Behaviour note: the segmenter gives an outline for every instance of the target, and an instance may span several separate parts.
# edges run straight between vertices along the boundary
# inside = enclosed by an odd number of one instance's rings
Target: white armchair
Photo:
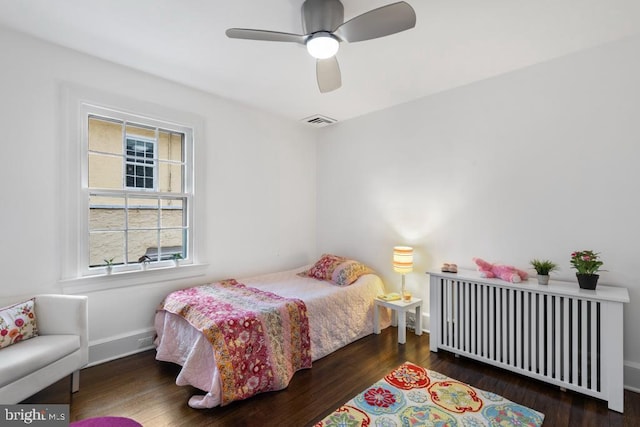
[[[0,350],[0,404],[16,404],[72,373],[72,392],[79,390],[79,370],[88,363],[88,298],[84,296],[56,295],[36,295],[35,300],[35,313],[39,335]]]

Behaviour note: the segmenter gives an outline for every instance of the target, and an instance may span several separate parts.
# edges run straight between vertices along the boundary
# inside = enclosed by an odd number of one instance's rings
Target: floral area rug
[[[437,372],[425,369],[409,362],[405,363],[349,401],[318,423],[316,427],[338,426],[343,427],[367,426],[376,427],[409,426],[458,426],[465,427],[488,426],[541,426],[544,419],[544,414],[510,401],[496,394],[480,390],[450,378]]]

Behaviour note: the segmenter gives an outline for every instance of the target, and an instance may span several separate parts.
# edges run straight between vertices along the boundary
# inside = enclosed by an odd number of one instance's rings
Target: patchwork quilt
[[[286,387],[297,370],[311,367],[311,356],[308,318],[305,303],[298,299],[286,298],[272,293],[247,286],[232,279],[173,292],[166,297],[159,309],[181,316],[194,327],[203,333],[212,345],[221,380],[221,406],[236,400],[245,399],[261,392],[280,390]]]

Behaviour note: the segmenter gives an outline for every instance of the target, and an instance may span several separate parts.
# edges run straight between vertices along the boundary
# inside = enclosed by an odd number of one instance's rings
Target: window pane
[[[159,191],[166,192],[173,192],[180,193],[184,191],[182,187],[183,166],[179,164],[166,163],[160,162],[159,167]]]
[[[122,173],[122,157],[118,157],[92,153],[89,154],[88,179],[88,184],[90,188],[112,189],[122,189],[122,184],[123,180]]]
[[[147,159],[154,159],[154,143],[150,141],[132,137],[127,137],[126,144],[126,154],[129,161],[133,161],[149,163],[153,163],[153,161]]]
[[[88,121],[88,147],[90,151],[109,153],[122,156],[123,123],[121,123],[95,117],[90,117]]]
[[[155,198],[130,198],[128,206],[128,213],[129,229],[157,229],[159,222],[159,213],[158,200]]]
[[[117,232],[89,232],[89,252],[90,260],[89,262],[91,267],[105,265],[105,259],[114,258],[114,264],[124,263],[123,253],[124,255],[125,233],[121,231]]]
[[[155,141],[132,136],[128,135],[126,141],[126,186],[131,188],[150,189],[154,189],[155,167]]]
[[[131,123],[127,123],[126,130],[127,135],[137,136],[154,139],[156,135],[155,128],[145,126]]]
[[[184,161],[183,146],[184,135],[181,133],[172,132],[160,130],[158,136],[158,159],[166,161],[168,160],[180,163]]]
[[[160,256],[160,261],[173,259],[173,253],[181,253],[183,247],[179,246],[174,247],[168,246],[161,248],[162,252]],[[149,257],[152,262],[158,261],[159,251],[158,246],[153,246],[146,249],[145,255]]]
[[[90,206],[89,213],[89,231],[110,230],[125,230],[125,202],[123,197],[104,197],[91,195],[89,202]]]
[[[185,258],[184,249],[186,246],[186,242],[183,237],[184,234],[182,229],[170,230],[160,230],[160,241],[161,247],[160,249],[163,254],[162,259],[169,259],[172,257],[170,255],[174,253],[179,253]]]
[[[161,202],[161,228],[178,227],[182,227],[187,225],[184,223],[183,208],[183,204],[182,200],[178,199],[162,199]]]
[[[139,258],[147,254],[149,248],[157,247],[158,243],[158,234],[156,230],[131,230],[128,234],[128,263],[138,263]],[[152,257],[150,257],[154,261],[156,260]]]

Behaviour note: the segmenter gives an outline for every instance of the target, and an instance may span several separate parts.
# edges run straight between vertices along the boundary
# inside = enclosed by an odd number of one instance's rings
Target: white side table
[[[374,301],[374,331],[376,334],[380,334],[380,317],[379,312],[380,308],[384,307],[392,309],[392,325],[398,327],[398,344],[406,344],[406,312],[415,309],[415,334],[419,336],[422,334],[421,322],[421,306],[422,300],[418,298],[413,298],[408,301],[401,300],[387,301],[376,298]]]

